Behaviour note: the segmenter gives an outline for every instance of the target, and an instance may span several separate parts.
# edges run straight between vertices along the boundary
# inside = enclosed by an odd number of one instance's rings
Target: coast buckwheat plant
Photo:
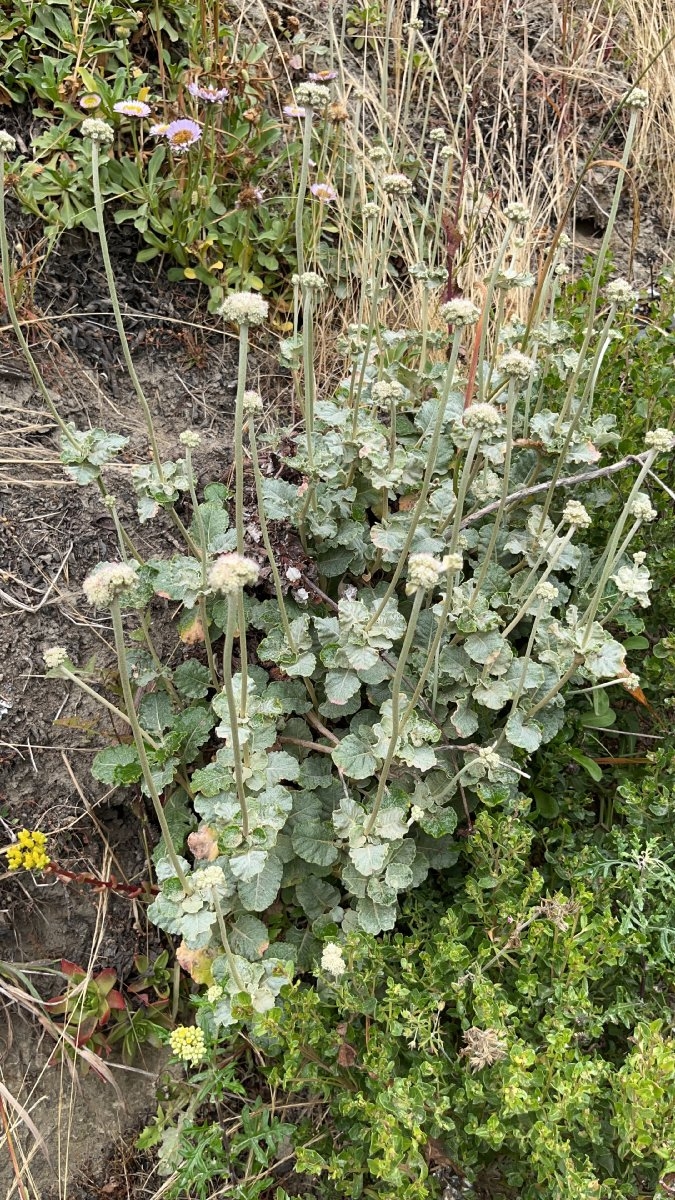
[[[12,302],[4,219],[0,229],[8,313],[46,403],[60,425],[63,467],[80,485],[94,484],[116,523],[119,559],[98,565],[83,583],[86,600],[111,619],[122,695],[119,705],[90,687],[64,648],[49,653],[49,673],[87,691],[115,714],[128,736],[95,756],[92,773],[107,786],[138,786],[153,806],[162,836],[154,854],[159,892],[148,909],[150,919],[178,941],[177,959],[207,990],[198,1003],[204,1037],[271,1010],[296,969],[338,979],[346,970],[343,946],[350,933],[378,934],[395,928],[400,898],[458,860],[458,834],[469,835],[485,807],[518,817],[530,756],[562,730],[567,690],[635,689],[639,681],[627,665],[622,631],[639,632],[652,585],[647,564],[630,543],[656,512],[646,490],[675,441],[668,429],[651,429],[639,454],[619,459],[617,419],[593,412],[596,386],[619,309],[628,302],[626,286],[600,287],[608,239],[595,267],[580,344],[556,317],[558,251],[554,245],[538,277],[513,267],[511,254],[527,216],[521,204],[505,206],[505,235],[481,296],[443,297],[446,275],[420,229],[419,260],[409,264],[410,287],[420,299],[420,327],[389,327],[384,318],[390,259],[402,203],[412,202],[413,182],[399,170],[374,175],[368,220],[372,271],[359,301],[359,320],[342,333],[343,378],[327,393],[317,385],[314,339],[325,281],[304,231],[313,123],[331,99],[325,85],[311,81],[297,90],[305,133],[297,196],[293,380],[303,420],[287,433],[282,470],[271,478],[261,471],[257,436],[267,400],[247,387],[249,337],[264,334],[269,306],[256,292],[235,291],[223,297],[221,319],[238,331],[239,355],[234,433],[235,491],[232,513],[223,486],[213,482],[200,496],[192,458],[199,436],[187,429],[175,460],[162,461],[143,389],[131,360],[108,256],[98,168],[111,139],[105,122],[91,117],[82,128],[90,147],[97,227],[124,355],[147,427],[152,460],[133,471],[141,522],[168,517],[184,544],[181,553],[144,560],[118,517],[104,469],[125,442],[101,429],[81,431],[61,419],[25,343]],[[185,656],[172,667],[160,658],[153,634],[155,614],[167,598],[177,609]],[[631,479],[625,502],[602,548],[588,538],[607,495],[602,480],[621,472]],[[256,497],[261,543],[252,543],[244,517],[245,477]],[[282,572],[275,547],[279,529],[296,547],[296,561]],[[632,108],[625,161],[641,110]],[[13,146],[0,137],[0,169]]]

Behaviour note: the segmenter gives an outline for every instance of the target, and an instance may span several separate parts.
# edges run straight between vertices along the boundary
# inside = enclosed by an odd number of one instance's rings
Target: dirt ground
[[[107,714],[75,688],[44,678],[43,650],[63,644],[80,665],[93,656],[104,671],[114,660],[108,619],[90,611],[80,592],[82,579],[97,561],[117,555],[113,522],[91,488],[77,487],[61,471],[55,434],[9,332],[0,332],[0,823],[0,845],[9,843],[8,827],[38,827],[49,835],[52,855],[66,868],[135,881],[148,877],[146,850],[156,839],[150,816],[117,793],[107,793],[89,774],[93,753],[116,737]],[[65,239],[38,280],[32,309],[47,316],[31,328],[30,340],[59,411],[82,428],[90,422],[131,437],[122,461],[106,477],[123,521],[131,527],[143,554],[171,553],[179,546],[167,520],[138,526],[129,480],[131,465],[147,458],[147,440],[125,375],[97,250],[89,239]],[[231,414],[236,383],[235,343],[224,336],[195,293],[173,288],[134,263],[135,246],[114,246],[120,292],[137,369],[154,411],[162,454],[178,457],[177,433],[188,427],[201,430],[204,442],[194,458],[202,482],[228,479],[231,461]],[[153,1111],[161,1055],[154,1053],[130,1069],[112,1065],[119,1093],[92,1074],[72,1080],[63,1065],[47,1066],[52,1045],[17,1005],[9,1003],[0,1015],[1,1082],[32,1114],[51,1151],[51,1167],[39,1152],[30,1158],[37,1196],[62,1195],[55,1180],[89,1178],[82,1195],[115,1195],[90,1189],[115,1177],[114,1164],[101,1165],[100,1156],[113,1140],[123,1147]],[[62,957],[81,964],[115,968],[121,980],[129,976],[135,954],[159,951],[157,933],[146,925],[141,908],[122,897],[98,894],[50,879],[42,883],[0,874],[0,962],[56,965]],[[61,990],[58,980],[37,973],[30,978],[45,996]],[[0,1161],[0,1195],[12,1195],[12,1165]],[[251,382],[268,372],[270,359],[253,356]],[[23,1128],[13,1137],[30,1156],[32,1139]]]

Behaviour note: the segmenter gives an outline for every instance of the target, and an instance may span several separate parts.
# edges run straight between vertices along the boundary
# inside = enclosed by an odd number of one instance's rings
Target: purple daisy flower
[[[171,147],[176,154],[186,153],[190,147],[200,140],[202,133],[200,126],[194,121],[190,119],[181,119],[171,122],[166,130],[165,135]]]
[[[148,132],[150,136],[157,137],[165,137],[169,128],[169,123],[164,122],[151,125]]]
[[[314,197],[322,203],[330,203],[338,200],[338,193],[329,183],[315,183],[310,186],[310,191]]]
[[[284,115],[294,118],[304,118],[306,114],[305,108],[294,104],[290,104],[283,107],[283,111]]]
[[[115,103],[113,106],[114,111],[120,114],[128,117],[139,118],[148,117],[151,113],[151,109],[149,105],[141,101],[130,99]]]
[[[217,88],[210,86],[201,86],[195,81],[188,83],[188,91],[193,97],[201,100],[207,103],[222,103],[229,97],[229,91],[227,87]]]
[[[308,73],[308,81],[316,83],[325,83],[333,81],[339,76],[337,70],[325,69],[323,70]]]

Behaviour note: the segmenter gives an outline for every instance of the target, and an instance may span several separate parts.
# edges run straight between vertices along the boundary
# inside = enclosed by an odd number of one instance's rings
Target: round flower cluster
[[[621,680],[622,685],[629,691],[636,691],[640,686],[640,678],[637,674],[629,672],[626,676],[622,675]]]
[[[408,569],[406,591],[408,595],[420,589],[426,590],[435,587],[443,572],[443,563],[430,554],[424,553],[411,554],[408,560]]]
[[[568,263],[564,262],[560,262],[553,268],[553,275],[557,278],[564,278],[570,274],[570,267]]]
[[[323,948],[321,959],[321,969],[333,975],[336,979],[346,972],[346,966],[341,948],[337,943],[329,942]]]
[[[268,302],[256,293],[248,291],[242,291],[229,294],[223,301],[219,310],[224,319],[236,325],[258,326],[267,319],[269,307]]]
[[[87,600],[93,607],[100,608],[108,607],[114,599],[135,585],[137,581],[136,569],[127,563],[102,562],[84,579],[83,590]]]
[[[51,647],[45,651],[43,657],[45,664],[48,669],[56,669],[63,665],[68,659],[68,651],[63,647]]]
[[[221,867],[217,866],[210,866],[201,869],[193,874],[191,883],[197,893],[201,896],[209,897],[212,888],[217,888],[222,886],[225,882],[225,876]]]
[[[438,127],[430,130],[429,138],[432,143],[444,145],[447,141],[447,132],[443,127]]]
[[[661,427],[646,433],[645,438],[645,443],[648,448],[656,450],[661,453],[669,453],[675,446],[675,435],[667,429]]]
[[[42,870],[51,862],[46,850],[46,835],[38,831],[31,831],[24,828],[17,834],[17,842],[9,847],[6,852],[8,866],[10,870],[16,870],[22,868],[28,870]]]
[[[463,556],[458,553],[448,553],[442,560],[442,566],[445,571],[458,571],[462,569],[463,565]]]
[[[531,214],[529,209],[524,205],[518,202],[511,202],[505,207],[504,214],[507,219],[519,225],[524,225],[530,220]]]
[[[625,106],[630,108],[645,109],[649,106],[649,95],[647,91],[639,87],[634,87],[628,94],[625,100]]]
[[[619,278],[608,283],[605,290],[608,300],[612,303],[618,305],[622,305],[634,304],[638,298],[638,294],[627,280]]]
[[[188,1064],[196,1064],[204,1058],[206,1050],[205,1038],[203,1031],[195,1026],[179,1026],[170,1033],[169,1042],[172,1051],[176,1057]]]
[[[384,404],[393,401],[401,400],[405,394],[405,390],[402,384],[394,380],[382,380],[373,384],[371,390],[371,394],[374,401],[379,404]]]
[[[321,84],[310,82],[303,82],[296,88],[296,97],[298,104],[306,106],[313,109],[323,109],[331,98],[331,92],[329,88]]]
[[[246,390],[243,395],[242,404],[244,413],[252,414],[263,410],[263,401],[261,396],[256,390]]]
[[[382,146],[373,146],[369,152],[369,158],[372,163],[378,164],[386,160],[389,156],[388,150]]]
[[[223,554],[214,562],[209,572],[208,578],[209,584],[213,591],[220,592],[226,595],[233,595],[247,586],[253,586],[257,581],[259,573],[258,565],[251,559],[236,553]]]
[[[496,406],[488,403],[477,403],[472,405],[464,412],[463,421],[465,428],[486,431],[499,429],[502,425],[502,414]]]
[[[567,521],[571,526],[581,529],[589,528],[592,523],[591,517],[584,505],[575,500],[569,500],[565,506],[562,514],[563,520]]]
[[[439,308],[439,316],[445,323],[459,327],[474,325],[480,317],[480,311],[473,302],[465,298],[456,298],[443,304]]]
[[[476,754],[476,759],[484,766],[486,770],[497,770],[501,765],[501,761],[498,753],[490,747],[480,747]]]
[[[559,592],[558,588],[546,581],[539,583],[535,589],[535,593],[537,597],[547,602],[553,602],[558,598]]]
[[[217,1002],[223,995],[223,988],[218,984],[214,984],[207,988],[205,995],[208,1003],[213,1004]]]
[[[498,363],[498,368],[507,378],[516,380],[527,381],[536,371],[536,362],[530,357],[515,349],[513,349],[502,356]]]
[[[638,493],[630,508],[631,515],[637,520],[647,523],[652,522],[658,515],[657,510],[653,508],[649,496],[645,493]]]
[[[300,286],[304,289],[311,291],[321,291],[327,286],[326,281],[317,272],[311,271],[305,271],[299,277]]]
[[[0,154],[13,153],[16,147],[16,141],[6,130],[0,130]]]
[[[404,173],[395,173],[385,174],[382,178],[382,186],[385,193],[392,196],[407,197],[412,193],[413,189],[412,181]]]
[[[448,161],[453,155],[453,151],[451,145],[444,145],[441,149],[439,155],[439,159],[444,163]]]
[[[186,430],[180,433],[178,440],[180,444],[190,449],[196,449],[200,444],[201,440],[201,436],[197,431],[191,430]]]
[[[367,219],[371,219],[377,216],[380,210],[380,206],[376,203],[371,201],[364,204],[362,210],[363,217]]]
[[[100,144],[111,144],[114,140],[114,129],[105,121],[98,118],[89,118],[83,121],[81,128],[82,136],[89,139],[93,142]]]

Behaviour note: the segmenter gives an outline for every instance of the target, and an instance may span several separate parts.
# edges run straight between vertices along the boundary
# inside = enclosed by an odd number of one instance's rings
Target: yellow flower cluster
[[[206,1051],[205,1039],[202,1030],[194,1026],[188,1027],[179,1025],[170,1035],[169,1041],[172,1050],[176,1057],[187,1063],[195,1064],[202,1060]]]
[[[46,850],[46,836],[42,832],[23,829],[18,834],[17,842],[9,847],[6,852],[8,867],[13,870],[23,868],[27,870],[42,870],[51,862]]]

